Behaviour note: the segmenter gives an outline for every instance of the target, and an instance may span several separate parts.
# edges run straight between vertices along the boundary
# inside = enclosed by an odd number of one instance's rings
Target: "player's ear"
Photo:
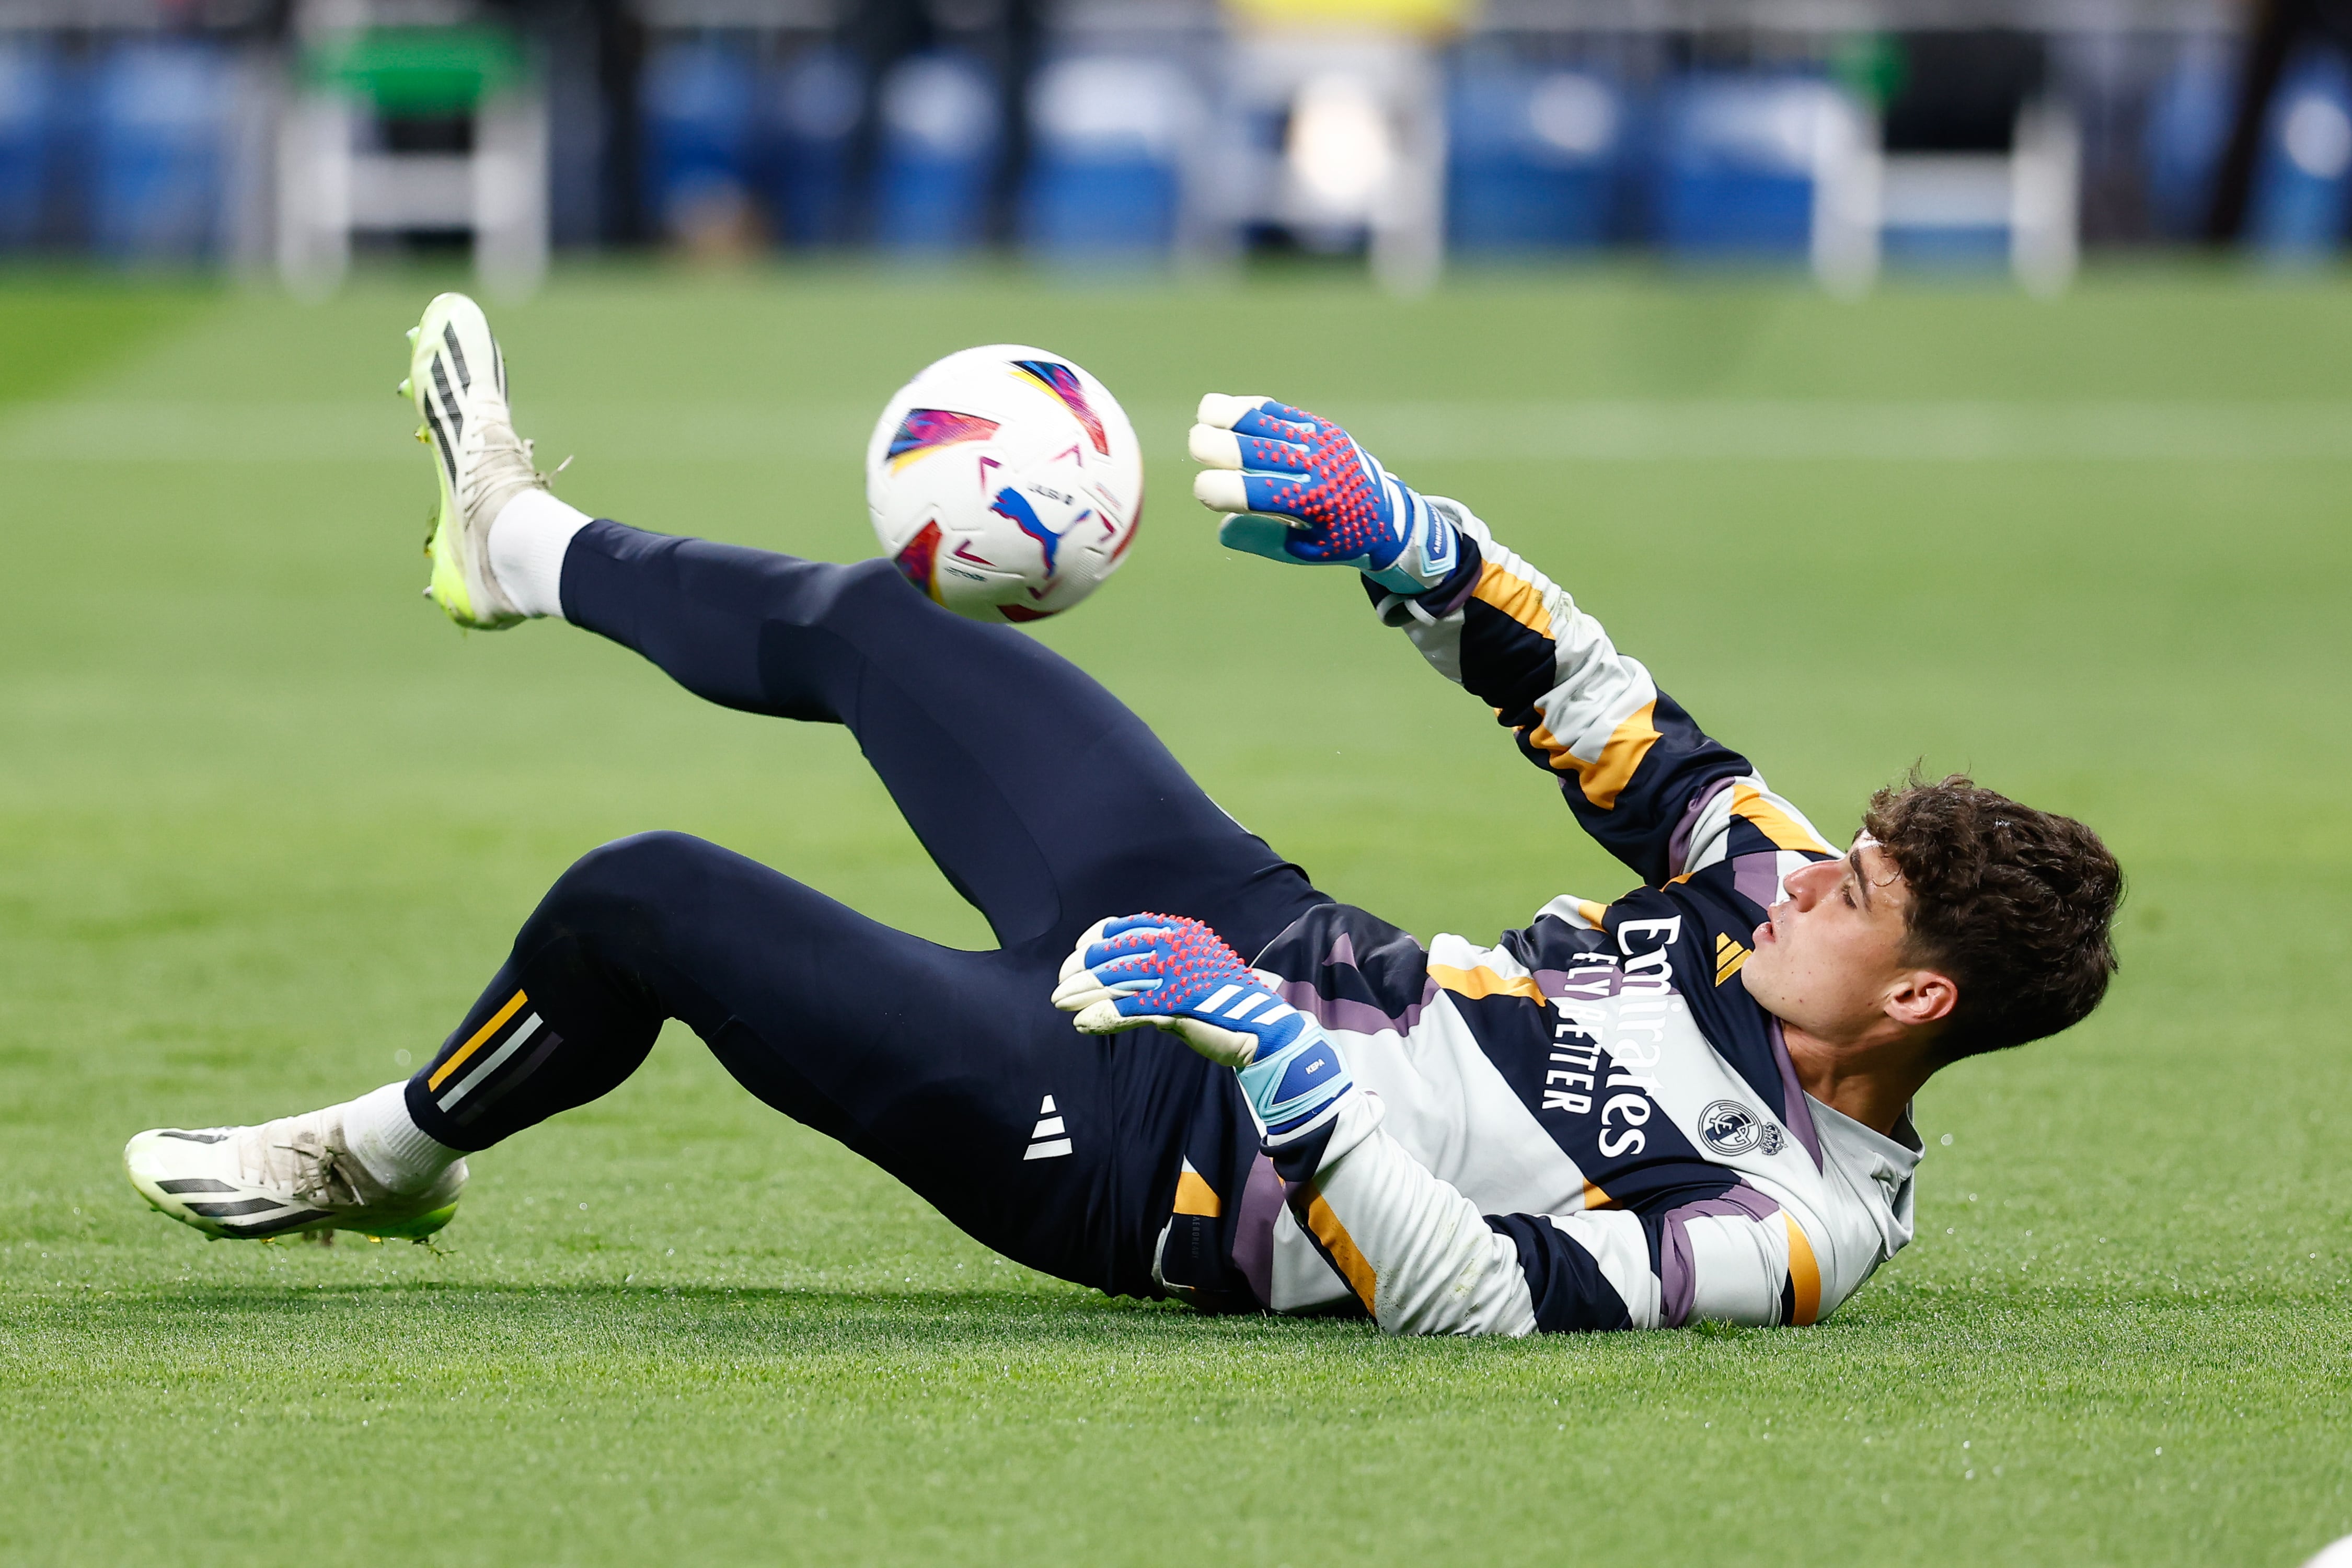
[[[1895,1021],[1912,1027],[1932,1024],[1948,1016],[1958,1004],[1958,984],[1947,974],[1933,969],[1916,969],[1906,972],[1885,1000],[1885,1013]]]

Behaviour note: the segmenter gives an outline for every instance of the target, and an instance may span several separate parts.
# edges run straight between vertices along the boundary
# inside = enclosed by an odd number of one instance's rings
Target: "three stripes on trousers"
[[[1054,1097],[1049,1094],[1043,1098],[1038,1120],[1031,1135],[1032,1140],[1024,1156],[1024,1161],[1067,1156],[1072,1152],[1072,1142],[1067,1136],[1064,1120],[1057,1112]]]

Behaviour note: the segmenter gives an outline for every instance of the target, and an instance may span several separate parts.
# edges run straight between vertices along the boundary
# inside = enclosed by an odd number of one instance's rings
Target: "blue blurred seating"
[[[1588,72],[1535,69],[1507,62],[1465,62],[1454,74],[1449,94],[1448,228],[1451,245],[1465,252],[1498,253],[1598,246],[1609,237],[1626,120],[1624,100],[1609,82]]]
[[[718,38],[687,38],[660,43],[649,53],[640,79],[644,189],[648,209],[663,232],[679,239],[740,226],[748,212],[751,188],[758,97],[757,68],[748,47]]]
[[[2238,66],[2232,51],[2200,42],[2187,48],[2157,85],[2149,99],[2141,147],[2146,195],[2153,227],[2165,238],[2186,239],[2200,237],[2209,215],[2216,175],[2231,131],[2236,103]]]
[[[864,108],[864,82],[856,62],[842,50],[824,47],[804,51],[787,61],[769,82],[765,184],[770,206],[784,237],[796,245],[835,245],[847,240],[853,206],[852,160],[856,133]]]
[[[2254,249],[2270,259],[2289,262],[2324,258],[2339,249],[2347,233],[2347,193],[2352,193],[2352,69],[2340,51],[2323,47],[2309,49],[2290,62],[2271,105],[2251,197],[2246,233]]]
[[[0,247],[18,249],[41,238],[51,153],[55,59],[47,47],[29,39],[0,39]]]
[[[973,59],[949,52],[911,57],[894,66],[881,86],[881,147],[876,195],[877,237],[885,247],[903,253],[945,252],[974,247],[983,239],[988,199],[1001,134],[1000,96],[992,78]]]
[[[1661,107],[1652,185],[1652,213],[1657,237],[1670,255],[1686,258],[1802,258],[1811,243],[1817,149],[1824,115],[1834,110],[1834,89],[1822,80],[1799,76],[1699,74],[1681,79],[1667,89]]]
[[[100,255],[123,261],[195,260],[215,252],[222,242],[234,86],[233,64],[216,47],[194,40],[147,40],[115,44],[98,59],[89,77],[89,221],[93,247]]]
[[[1139,259],[1167,254],[1176,242],[1183,195],[1182,145],[1193,126],[1197,109],[1191,81],[1179,68],[1165,62],[1138,58],[1092,57],[1055,61],[1037,75],[1030,95],[1031,156],[1021,205],[1024,241],[1044,255],[1074,259]]]

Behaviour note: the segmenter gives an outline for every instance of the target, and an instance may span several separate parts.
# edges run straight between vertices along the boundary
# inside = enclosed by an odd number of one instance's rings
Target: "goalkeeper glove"
[[[1207,468],[1195,478],[1194,493],[1204,506],[1228,514],[1220,527],[1220,541],[1230,548],[1285,562],[1352,565],[1393,594],[1418,595],[1440,584],[1462,561],[1453,525],[1363,450],[1337,424],[1270,399],[1209,394],[1202,398],[1190,440],[1191,454]]]
[[[1315,1020],[1283,1003],[1205,923],[1180,917],[1141,914],[1103,921],[1087,932],[1065,964],[1053,1000],[1080,1031],[1099,1036],[1152,1025],[1173,1033],[1202,1056],[1233,1068],[1269,1148],[1295,1142],[1328,1124],[1355,1084],[1343,1058]]]

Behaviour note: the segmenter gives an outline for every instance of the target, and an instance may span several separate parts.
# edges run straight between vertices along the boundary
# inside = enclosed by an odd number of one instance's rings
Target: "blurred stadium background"
[[[512,296],[534,286],[552,252],[665,246],[714,257],[856,247],[909,258],[1011,251],[1077,266],[1212,268],[1270,250],[1362,258],[1390,289],[1426,289],[1446,265],[1648,249],[1682,261],[1739,258],[1811,267],[1831,288],[1864,288],[1885,268],[2010,268],[2032,289],[2062,288],[2084,247],[2242,244],[2277,262],[2310,263],[2342,245],[2352,179],[2352,10],[2328,0],[6,0],[0,4],[0,252],[276,273],[304,293],[335,287],[356,252],[467,244],[488,287]]]
[[[2352,191],[2352,0],[0,0],[0,1564],[330,1559],[340,1564],[1045,1563],[2293,1563],[2352,1530],[2352,1075],[2341,990],[2351,965],[2352,280],[2336,267]],[[858,458],[874,411],[910,371],[969,342],[1044,342],[1106,378],[1137,420],[1154,497],[1144,541],[1097,604],[1033,629],[1133,704],[1225,805],[1341,895],[1415,930],[1488,936],[1556,896],[1625,886],[1482,711],[1370,626],[1354,584],[1233,556],[1189,499],[1181,432],[1203,389],[1267,390],[1341,417],[1423,489],[1468,498],[1837,837],[1864,795],[1918,756],[2098,825],[2132,875],[2116,996],[2079,1030],[1942,1077],[1923,1098],[1919,1239],[1827,1325],[1507,1343],[1394,1343],[1358,1323],[1183,1316],[1004,1267],[863,1161],[753,1101],[680,1029],[621,1092],[488,1154],[444,1247],[209,1247],[138,1205],[117,1161],[126,1134],[323,1105],[405,1072],[462,1011],[521,913],[582,850],[648,826],[701,833],[933,941],[987,942],[844,734],[695,704],[621,649],[547,628],[460,638],[417,595],[430,466],[393,390],[422,300],[479,272],[516,371],[518,404],[570,500],[635,523],[840,560],[871,553]]]

